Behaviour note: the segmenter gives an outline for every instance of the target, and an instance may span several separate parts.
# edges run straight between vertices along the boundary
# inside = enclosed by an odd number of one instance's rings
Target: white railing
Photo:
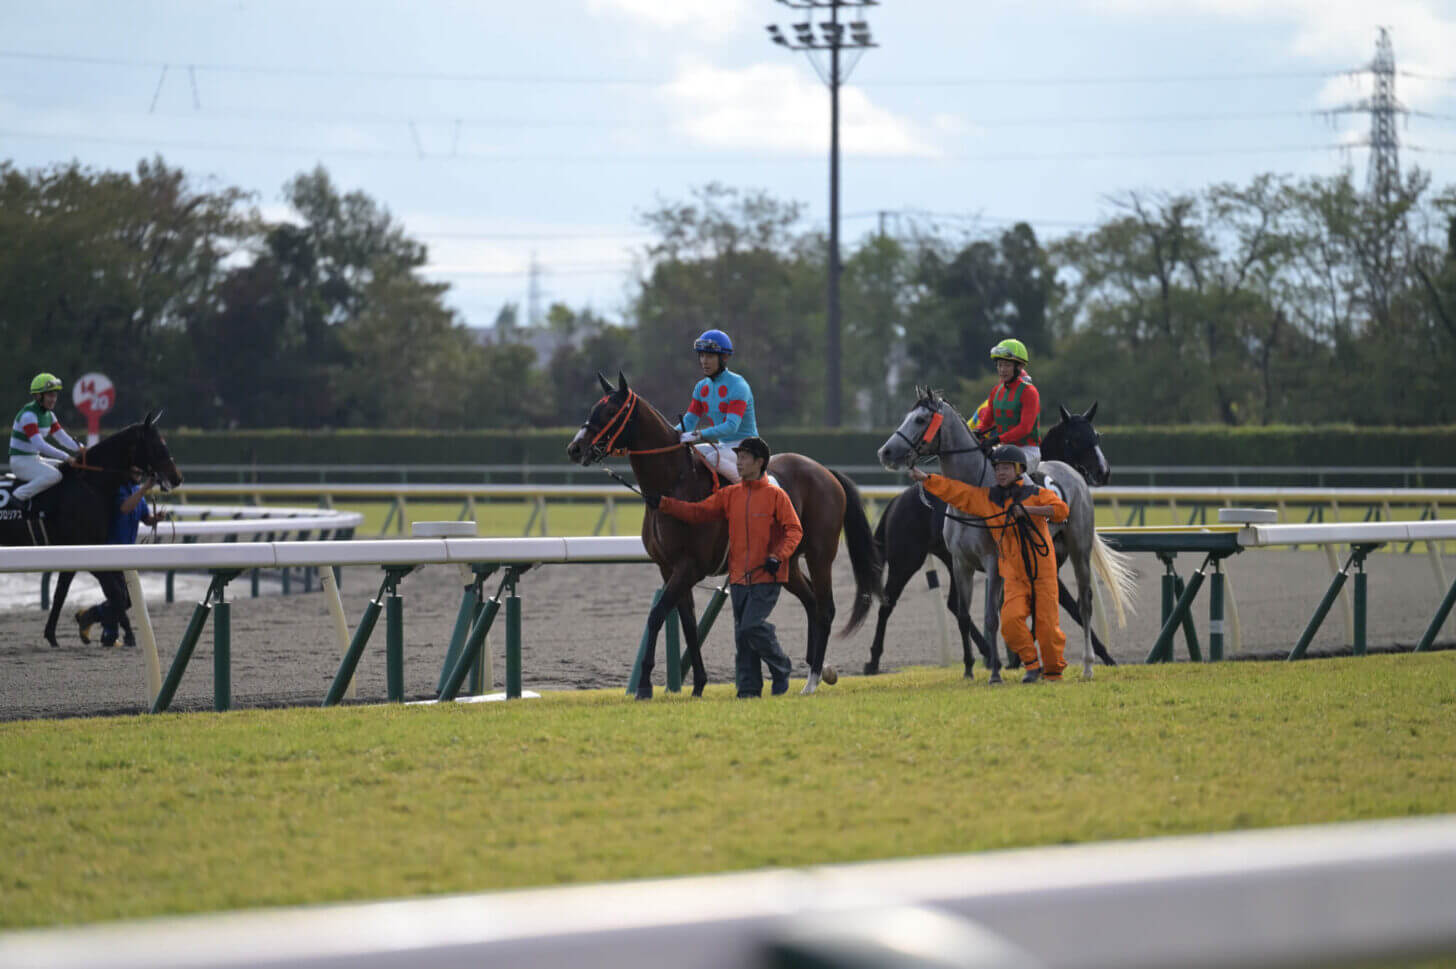
[[[22,969],[220,969],[232,966],[309,969],[346,965],[382,969],[425,966],[636,969],[645,966],[716,969],[796,964],[854,966],[953,965],[1013,969],[1142,969],[1383,964],[1456,953],[1456,919],[1451,916],[1450,888],[1456,881],[1456,815],[1420,819],[1362,822],[891,861],[432,898],[245,912],[0,934],[0,965]]]

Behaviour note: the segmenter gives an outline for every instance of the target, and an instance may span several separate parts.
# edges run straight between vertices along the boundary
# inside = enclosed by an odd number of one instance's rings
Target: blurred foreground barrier
[[[0,934],[0,965],[22,969],[213,969],[245,965],[266,969],[501,967],[516,969],[641,969],[645,966],[716,969],[932,967],[1119,969],[1383,965],[1456,953],[1456,920],[1450,916],[1450,887],[1456,883],[1456,815],[1019,850],[981,854],[434,898],[249,912]]]

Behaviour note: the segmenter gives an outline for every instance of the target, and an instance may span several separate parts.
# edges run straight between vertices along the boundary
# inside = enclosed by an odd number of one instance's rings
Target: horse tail
[[[1135,611],[1136,579],[1130,557],[1110,547],[1101,534],[1094,532],[1091,553],[1092,564],[1098,576],[1111,595],[1119,628],[1125,628],[1127,624],[1126,611]]]
[[[874,531],[874,542],[875,550],[883,569],[883,564],[886,560],[887,527],[894,504],[898,500],[898,496],[884,509]]]
[[[863,501],[858,489],[851,479],[839,472],[829,468],[831,474],[838,480],[845,492],[846,504],[843,527],[856,583],[856,596],[850,617],[840,632],[841,637],[855,631],[868,615],[872,604],[877,601],[883,602],[882,559],[865,511]]]

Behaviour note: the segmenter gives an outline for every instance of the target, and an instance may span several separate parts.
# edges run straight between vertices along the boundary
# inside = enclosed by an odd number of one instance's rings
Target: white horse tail
[[[1100,533],[1095,532],[1091,552],[1091,561],[1096,573],[1111,595],[1119,628],[1127,628],[1126,611],[1135,611],[1136,578],[1129,556],[1111,548]]]

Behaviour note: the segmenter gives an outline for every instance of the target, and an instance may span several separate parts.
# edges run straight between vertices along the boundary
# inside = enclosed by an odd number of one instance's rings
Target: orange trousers
[[[1066,638],[1060,627],[1057,574],[1053,565],[1035,580],[1036,592],[1035,640],[1040,646],[1040,658],[1033,642],[1033,634],[1028,622],[1032,612],[1032,584],[1019,567],[1004,577],[1004,597],[1001,609],[1001,632],[1009,647],[1016,652],[1026,669],[1033,670],[1040,666],[1045,677],[1054,678],[1060,677],[1065,667],[1064,653]]]

